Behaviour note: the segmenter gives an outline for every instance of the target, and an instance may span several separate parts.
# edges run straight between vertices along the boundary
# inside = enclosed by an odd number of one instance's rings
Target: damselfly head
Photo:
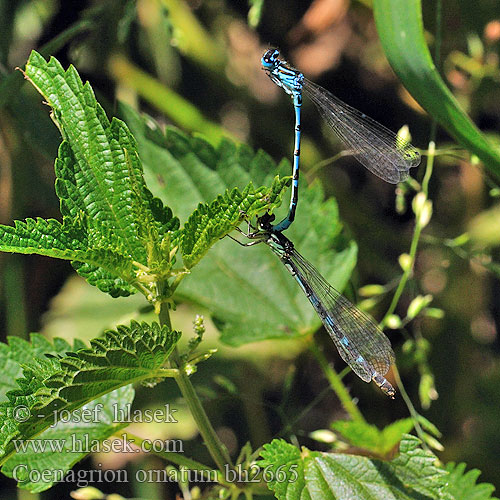
[[[272,228],[272,223],[275,219],[275,215],[267,213],[257,219],[257,224],[260,230],[266,231],[270,231]]]
[[[272,69],[275,66],[279,59],[279,50],[275,49],[268,49],[264,54],[261,59],[261,62],[263,69],[268,70]]]

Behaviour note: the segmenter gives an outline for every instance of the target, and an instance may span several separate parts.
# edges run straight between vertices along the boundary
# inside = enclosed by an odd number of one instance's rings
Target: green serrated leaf
[[[91,349],[83,349],[60,360],[63,375],[55,374],[45,381],[45,385],[50,388],[57,388],[59,396],[70,402],[86,398],[91,394],[102,394],[131,381],[142,381],[162,376],[162,368],[180,337],[180,332],[171,331],[165,326],[161,327],[156,323],[149,324],[132,321],[130,327],[120,326],[115,330],[106,331],[104,337],[91,340]]]
[[[202,305],[212,312],[219,328],[222,332],[222,340],[232,346],[272,338],[290,338],[315,331],[322,323],[302,292],[281,262],[263,245],[244,249],[232,241],[218,242],[197,266],[195,272],[178,288],[178,296]],[[339,290],[343,289],[355,265],[357,250],[354,243],[345,243],[338,235],[339,227],[336,204],[331,200],[324,204],[320,201],[321,190],[315,189],[309,191],[303,190],[301,201],[304,211],[297,214],[296,226],[288,229],[288,235],[298,249],[319,268],[327,280]],[[307,218],[314,214],[319,217],[320,212],[322,220],[314,225],[307,223]],[[337,245],[337,252],[331,249]],[[217,284],[214,288],[214,276]]]
[[[498,498],[491,496],[495,489],[494,485],[487,483],[483,483],[477,484],[477,480],[482,471],[475,469],[465,472],[466,464],[464,463],[457,464],[450,462],[445,467],[449,474],[448,479],[448,483],[445,489],[448,494],[455,500],[498,500]]]
[[[34,358],[45,358],[46,354],[58,355],[62,355],[69,351],[74,351],[84,347],[84,344],[77,339],[72,347],[66,340],[55,338],[53,344],[43,336],[39,334],[34,333],[30,335],[30,342],[18,337],[7,337],[8,344],[0,343],[0,390],[1,400],[5,400],[7,392],[14,389],[19,389],[16,381],[22,374],[22,366],[33,362]]]
[[[84,257],[87,249],[86,235],[83,226],[68,224],[64,226],[59,222],[53,219],[45,220],[38,217],[36,220],[32,219],[27,219],[24,221],[15,221],[15,226],[8,226],[0,225],[0,249],[5,252],[13,252],[27,254],[31,254],[35,253],[70,260],[77,258]]]
[[[154,195],[158,197],[176,213],[180,219],[186,221],[197,208],[200,203],[210,203],[228,190],[237,188],[242,192],[252,181],[255,187],[261,185],[271,186],[276,175],[283,177],[290,174],[290,167],[276,168],[276,164],[262,151],[255,153],[247,146],[235,143],[228,139],[223,139],[216,148],[200,136],[189,136],[172,127],[167,127],[165,132],[148,116],[141,117],[131,108],[122,103],[119,109],[121,114],[129,125],[137,141],[139,153],[144,166],[146,182]]]
[[[130,327],[119,326],[116,331],[108,330],[103,337],[91,341],[91,348],[68,353],[63,357],[37,358],[23,369],[23,378],[17,380],[18,388],[7,393],[8,401],[0,404],[0,451],[3,456],[2,463],[15,451],[11,439],[28,439],[37,435],[51,425],[62,410],[72,411],[107,393],[132,383],[160,379],[171,375],[170,370],[162,369],[181,334],[155,323],[151,324],[131,322]]]
[[[16,442],[17,452],[2,466],[2,472],[9,477],[16,479],[19,487],[26,489],[34,493],[43,491],[49,488],[56,482],[62,480],[64,476],[73,466],[91,452],[95,452],[103,450],[111,445],[111,441],[105,441],[116,432],[130,424],[115,420],[121,409],[132,403],[134,396],[134,389],[130,385],[116,390],[97,399],[85,405],[63,421],[52,425],[39,436],[31,440],[20,440]],[[53,474],[42,474],[50,470]]]
[[[89,282],[96,285],[115,296],[120,295],[128,295],[137,291],[128,281],[135,280],[134,266],[131,260],[118,243],[113,250],[106,244],[106,236],[96,234],[95,223],[86,219],[79,220],[74,223],[67,219],[64,224],[52,219],[46,220],[40,218],[21,221],[15,221],[14,227],[0,225],[0,251],[43,255],[72,261],[74,267],[78,269],[83,268],[81,274],[88,278]],[[116,285],[116,289],[110,285],[110,280]],[[87,271],[91,269],[95,272]]]
[[[187,262],[191,256],[197,259],[211,244],[215,244],[177,289],[175,298],[199,304],[211,311],[218,327],[222,330],[222,341],[236,345],[268,338],[288,338],[313,331],[319,327],[321,322],[300,289],[279,260],[263,245],[245,249],[226,238],[217,240],[235,222],[215,221],[215,225],[220,232],[209,233],[212,227],[206,203],[200,212],[195,212],[201,231],[193,224],[191,241],[184,240]],[[139,152],[144,164],[146,179],[152,191],[185,220],[195,211],[201,201],[211,203],[222,192],[236,187],[243,193],[250,183],[271,186],[277,174],[281,179],[290,174],[290,164],[285,160],[278,165],[263,151],[255,153],[247,147],[225,140],[216,148],[200,137],[190,137],[171,127],[164,132],[150,117],[142,118],[128,106],[121,106],[121,111],[138,142]],[[340,291],[344,288],[356,262],[357,246],[342,235],[337,206],[334,200],[325,201],[320,185],[316,184],[302,190],[296,221],[287,232],[297,249],[317,267],[328,281]],[[286,213],[287,206],[276,211],[278,219]],[[233,214],[235,220],[240,215],[236,210]]]
[[[181,233],[181,249],[184,263],[188,269],[196,265],[211,247],[241,223],[243,218],[250,219],[265,210],[272,210],[280,205],[283,192],[288,183],[289,178],[281,179],[277,176],[269,189],[262,188],[255,190],[251,182],[242,192],[237,187],[220,196],[210,204],[200,204],[187,221]]]
[[[84,222],[78,225],[84,232],[78,241],[87,244],[82,249],[98,253],[98,259],[91,260],[86,254],[73,259],[75,269],[92,284],[113,296],[129,295],[137,290],[130,284],[136,279],[135,264],[139,264],[164,275],[172,264],[170,257],[170,233],[178,229],[179,222],[146,187],[141,163],[137,153],[137,145],[126,125],[118,119],[108,120],[102,108],[97,102],[89,83],[83,84],[75,68],[71,66],[65,71],[56,59],[52,58],[47,62],[40,54],[33,51],[26,66],[25,75],[44,97],[53,110],[54,119],[59,128],[64,140],[60,147],[56,165],[56,191],[61,201],[61,210],[65,222]],[[119,258],[107,258],[114,252]],[[51,256],[70,258],[67,254]],[[21,251],[19,244],[15,251]],[[105,248],[109,255],[103,252]]]
[[[413,423],[412,419],[408,418],[396,421],[386,427],[381,431],[374,426],[362,421],[337,421],[332,424],[332,429],[340,433],[348,442],[354,446],[368,450],[380,456],[384,456],[388,453],[400,442],[403,435],[411,431],[413,427]]]
[[[286,499],[301,499],[308,500],[314,498],[309,491],[307,481],[305,476],[307,463],[298,448],[282,440],[275,439],[269,444],[263,446],[264,450],[261,454],[263,459],[257,462],[261,469],[266,473],[268,486],[275,494],[279,500]],[[307,458],[319,457],[321,453],[306,451]]]
[[[318,499],[347,500],[357,499],[384,500],[408,500],[409,498],[428,499],[442,498],[442,493],[447,483],[448,473],[436,465],[437,459],[433,454],[420,448],[418,439],[410,435],[405,435],[400,446],[400,454],[390,462],[354,455],[337,453],[333,454],[310,451],[304,448],[300,449],[282,440],[275,440],[264,446],[264,450],[261,454],[263,460],[258,462],[270,488],[279,500]]]

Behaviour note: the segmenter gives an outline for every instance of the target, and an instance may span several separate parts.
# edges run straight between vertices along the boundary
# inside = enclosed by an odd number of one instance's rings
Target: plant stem
[[[381,320],[380,325],[383,328],[385,325],[389,316],[394,313],[400,298],[404,289],[409,278],[413,272],[413,268],[415,260],[416,252],[421,231],[420,223],[417,219],[413,235],[409,254],[410,258],[410,263],[405,270],[402,275],[397,288],[395,292],[390,305],[383,319]]]
[[[419,438],[421,439],[423,448],[429,451],[429,448],[425,440],[425,434],[419,422],[419,418],[420,416],[416,410],[404,386],[399,373],[397,366],[394,366],[394,373],[398,388],[405,403],[409,411],[412,418],[415,429]]]
[[[191,413],[195,421],[207,447],[219,470],[223,473],[225,464],[232,465],[228,452],[225,446],[220,440],[207,416],[188,376],[182,368],[178,354],[175,350],[173,354],[175,362],[179,368],[179,374],[175,379],[187,403]]]
[[[422,229],[420,221],[420,217],[417,216],[409,253],[410,258],[410,262],[404,271],[399,282],[390,305],[384,317],[380,323],[381,327],[385,326],[388,318],[395,310],[407,282],[413,271],[418,244]],[[422,184],[422,191],[427,197],[428,191],[428,185],[432,172],[433,166],[435,146],[432,141],[429,145],[429,154],[426,164],[426,168]]]
[[[339,376],[331,367],[323,354],[313,340],[309,345],[310,350],[316,358],[328,380],[332,389],[340,400],[344,408],[353,421],[365,422],[364,418],[357,406],[353,402],[345,386],[342,382]]]
[[[221,442],[212,425],[190,380],[188,375],[184,369],[183,363],[179,355],[177,348],[175,348],[170,358],[172,367],[178,369],[178,374],[174,378],[187,404],[207,447],[219,470],[224,473],[224,467],[227,463],[232,467],[232,463],[225,445]],[[168,308],[168,304],[162,302],[159,315],[159,320],[161,325],[166,325],[171,329],[171,323]]]

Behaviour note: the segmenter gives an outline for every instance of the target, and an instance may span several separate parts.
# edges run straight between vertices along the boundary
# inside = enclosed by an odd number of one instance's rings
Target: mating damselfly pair
[[[343,359],[361,379],[367,382],[373,381],[392,399],[396,392],[384,376],[394,361],[394,354],[389,340],[372,319],[334,289],[307,260],[298,253],[293,244],[283,233],[294,221],[298,200],[298,186],[300,155],[302,94],[306,94],[314,103],[323,117],[352,155],[369,170],[382,179],[393,184],[404,181],[409,176],[409,169],[420,164],[420,154],[413,146],[374,120],[343,102],[321,87],[306,79],[302,73],[281,60],[277,49],[268,49],[261,59],[262,67],[274,83],[292,97],[295,113],[295,144],[292,177],[292,190],[288,215],[273,226],[274,216],[266,214],[258,219],[258,229],[249,225],[248,233],[242,233],[252,240],[247,246],[264,242],[277,255],[298,283],[315,309]]]

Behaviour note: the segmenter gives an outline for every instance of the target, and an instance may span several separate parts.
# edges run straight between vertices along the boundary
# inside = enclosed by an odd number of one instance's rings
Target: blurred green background
[[[201,132],[216,144],[223,134],[270,154],[277,161],[291,157],[293,146],[293,111],[289,98],[270,82],[260,67],[260,56],[269,45],[275,46],[309,78],[393,130],[409,125],[413,144],[426,151],[431,135],[432,120],[408,93],[390,68],[377,35],[370,1],[326,0],[305,1],[263,0],[244,1],[210,0],[7,1],[0,0],[0,223],[30,217],[59,218],[52,165],[61,139],[40,99],[14,68],[23,66],[32,48],[57,57],[65,67],[74,63],[83,79],[88,79],[109,115],[116,114],[118,101],[124,101],[166,124],[173,124],[189,132]],[[500,214],[496,181],[439,127],[436,138],[437,155],[428,195],[433,201],[433,217],[421,236],[415,269],[396,312],[404,316],[409,303],[418,294],[432,294],[434,307],[444,310],[444,318],[419,318],[403,329],[390,332],[404,383],[416,407],[443,432],[441,461],[462,461],[482,471],[481,479],[500,486],[500,343],[498,335],[500,312]],[[281,344],[266,342],[235,350],[224,346],[199,379],[209,415],[218,408],[216,426],[234,440],[235,450],[248,439],[265,440],[277,433],[314,401],[302,419],[293,423],[284,435],[309,433],[345,415],[309,354],[296,345],[284,350]],[[307,183],[318,177],[328,195],[337,198],[341,218],[360,248],[352,289],[371,283],[387,284],[391,292],[400,273],[397,256],[409,250],[414,224],[411,210],[396,210],[395,187],[381,182],[349,157],[319,169],[319,162],[335,155],[341,148],[310,102],[303,103],[302,177]],[[75,276],[68,263],[36,256],[0,255],[1,288],[0,295],[2,341],[8,335],[26,336],[30,331],[43,331],[49,335],[91,338],[142,304],[137,298],[116,300],[99,297]],[[435,2],[423,1],[422,10],[427,42],[434,54],[437,31],[441,31],[439,71],[464,110],[493,143],[499,143],[500,109],[500,11],[495,0],[443,0],[440,21]],[[359,406],[369,422],[382,426],[409,414],[401,398],[393,404],[381,399],[372,404],[373,392],[359,386]],[[174,316],[175,327],[189,329],[197,307],[182,305]],[[423,410],[418,399],[423,376],[435,376],[435,388],[427,389]],[[40,496],[44,498],[66,498],[70,487],[62,484]],[[14,483],[1,478],[2,498],[17,498]],[[378,301],[369,312],[380,319],[389,305],[390,296]],[[138,496],[168,499],[174,490],[133,492]],[[158,402],[172,396],[164,383],[154,391]],[[253,418],[267,420],[266,430],[251,426]],[[204,452],[194,438],[187,455]],[[196,431],[185,423],[183,439],[193,438]],[[214,326],[210,328],[210,343],[220,348]],[[412,174],[421,182],[425,160]],[[470,237],[464,245],[454,239],[465,233]],[[248,373],[256,375],[249,385]]]

